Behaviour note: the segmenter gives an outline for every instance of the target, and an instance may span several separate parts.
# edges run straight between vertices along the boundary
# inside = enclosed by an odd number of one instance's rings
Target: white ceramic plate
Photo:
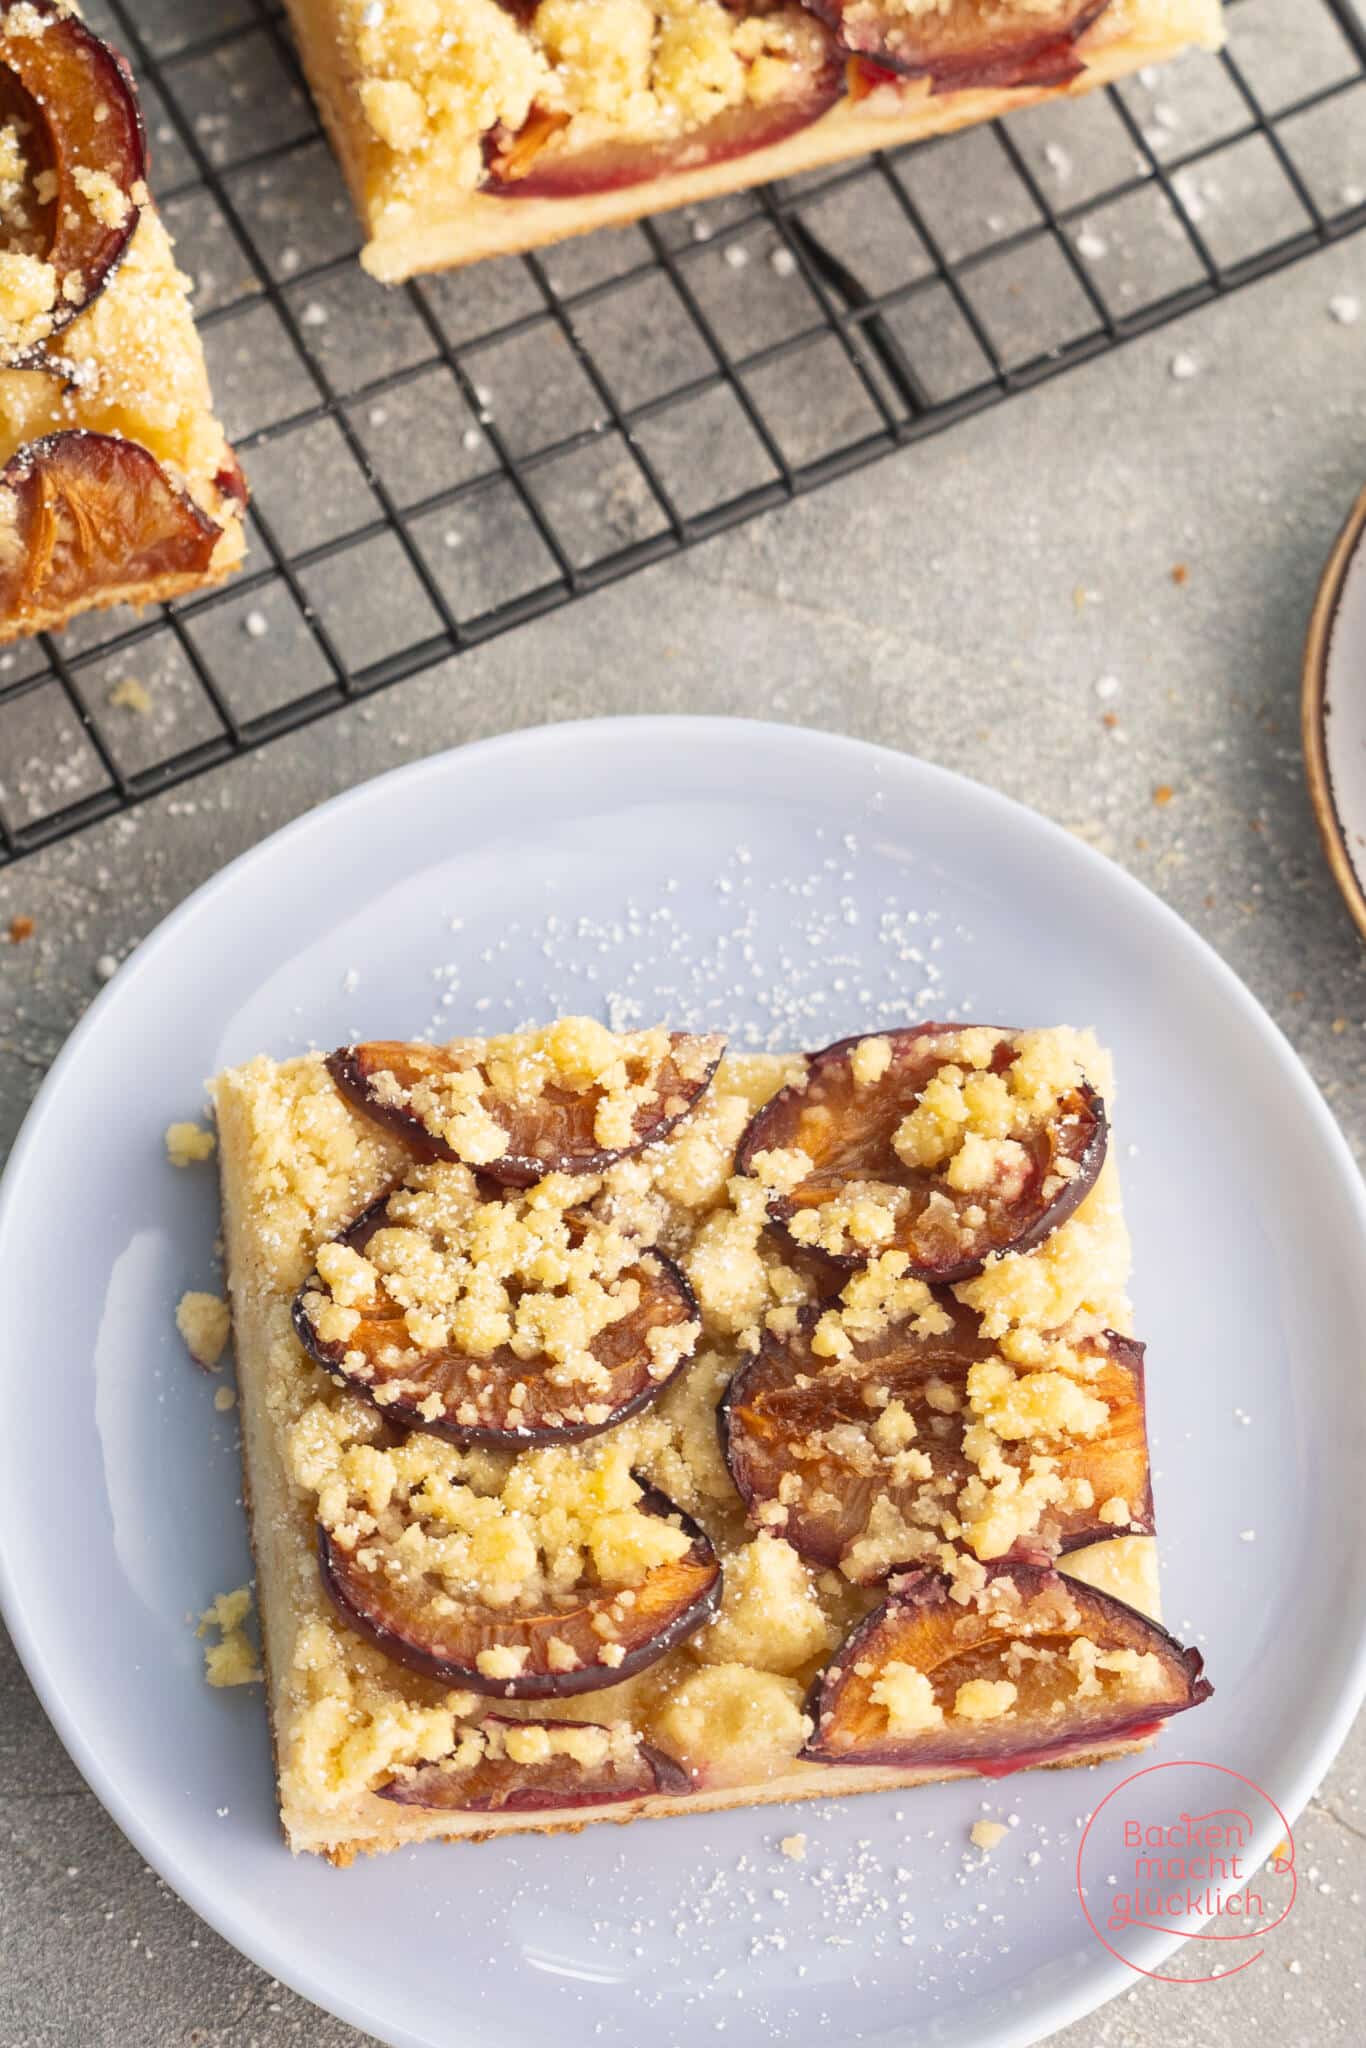
[[[162,1130],[199,1106],[202,1077],[224,1062],[362,1035],[475,1030],[583,1006],[819,1044],[867,1023],[964,1011],[985,1020],[1093,1022],[1118,1055],[1117,1131],[1135,1241],[1169,1620],[1204,1649],[1218,1697],[1170,1726],[1160,1754],[1208,1758],[1247,1773],[1297,1813],[1337,1748],[1363,1691],[1366,1245],[1362,1190],[1338,1132],[1285,1042],[1233,977],[1157,900],[1066,834],[984,789],[911,759],[802,730],[709,720],[637,720],[540,729],[413,765],[310,813],[205,886],[135,953],[71,1039],[35,1105],[5,1179],[0,1238],[7,1308],[0,1326],[0,1536],[6,1615],[36,1686],[79,1767],[138,1848],[196,1910],[269,1971],[396,2048],[695,2043],[725,2026],[732,2041],[990,2048],[1035,2041],[1133,1980],[1088,1933],[1072,1888],[1078,1819],[1125,1766],[855,1800],[397,1855],[339,1872],[281,1848],[260,1698],[208,1691],[187,1616],[247,1573],[233,1430],[177,1343],[171,1309],[186,1286],[212,1284],[216,1202],[211,1176],[166,1166]],[[983,1805],[1020,1823],[985,1866],[965,1868],[966,1831]],[[776,1850],[794,1824],[811,1842],[801,1866]]]

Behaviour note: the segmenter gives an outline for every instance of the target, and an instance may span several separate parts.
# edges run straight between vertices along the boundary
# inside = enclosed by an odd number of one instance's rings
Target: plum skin
[[[148,163],[146,127],[133,75],[124,55],[90,29],[78,16],[61,12],[52,0],[0,0],[0,68],[14,80],[15,89],[46,135],[58,178],[56,230],[43,259],[78,267],[83,288],[74,300],[60,292],[50,314],[51,325],[45,340],[17,353],[5,367],[29,367],[42,363],[48,343],[88,307],[111,280],[131,242],[143,209],[132,197],[133,188],[147,179]],[[116,129],[121,121],[123,155],[114,178],[128,206],[120,225],[92,234],[91,245],[63,248],[64,214],[73,210],[66,170],[71,141],[60,119],[62,110],[41,74],[55,38],[58,62],[63,54],[85,65],[112,147],[117,145]],[[20,5],[47,24],[38,35],[10,35],[8,18]],[[118,121],[108,118],[112,102]],[[85,167],[110,169],[105,163]]]
[[[1022,23],[1017,43],[985,44],[978,50],[950,48],[943,43],[944,21],[912,28],[903,17],[880,32],[871,20],[863,30],[846,26],[851,0],[803,0],[813,14],[830,25],[841,45],[854,59],[871,62],[902,79],[928,78],[932,93],[982,88],[1050,87],[1068,84],[1086,69],[1075,45],[1106,11],[1111,0],[1073,0],[1070,8],[1059,0],[1058,18],[1049,25]],[[899,55],[893,30],[899,28],[903,39],[918,39],[920,51]],[[936,32],[941,38],[940,48],[935,47]]]
[[[1005,1244],[994,1246],[980,1256],[966,1258],[953,1264],[930,1266],[911,1260],[907,1273],[936,1285],[950,1286],[979,1276],[993,1258],[1033,1251],[1073,1215],[1097,1181],[1108,1151],[1108,1119],[1103,1099],[1084,1079],[1077,1091],[1092,1121],[1092,1131],[1077,1163],[1078,1171],[1035,1218]],[[782,1089],[758,1110],[741,1138],[736,1157],[737,1173],[750,1174],[754,1157],[771,1145],[785,1143],[783,1135],[772,1136],[767,1126],[777,1124],[781,1113],[809,1091],[812,1078],[823,1064],[838,1065],[867,1037],[886,1037],[897,1047],[960,1027],[934,1021],[881,1033],[857,1033],[808,1056],[802,1083]],[[853,1273],[867,1264],[874,1251],[836,1252],[805,1245],[791,1236],[789,1224],[798,1205],[787,1196],[773,1192],[768,1203],[770,1223],[795,1251],[839,1274]],[[1017,1035],[1012,1027],[997,1027],[1003,1039]]]
[[[752,1462],[743,1451],[737,1418],[769,1358],[788,1351],[793,1340],[764,1335],[758,1352],[740,1365],[728,1384],[717,1409],[718,1436],[724,1463],[752,1521],[757,1502],[777,1499],[776,1491],[761,1492],[754,1482]],[[927,1345],[922,1377],[951,1378],[949,1355],[959,1349],[963,1367],[996,1354],[990,1341],[954,1331],[945,1336],[942,1349],[935,1339]],[[818,1517],[804,1517],[796,1528],[785,1524],[782,1533],[804,1559],[819,1569],[839,1569],[843,1548],[837,1527],[829,1540],[816,1541]],[[1144,1346],[1113,1331],[1105,1331],[1105,1355],[1131,1375],[1141,1427],[1145,1408]],[[1059,1555],[1114,1537],[1119,1531],[1096,1518],[1089,1522],[1081,1518],[1062,1532],[1056,1548]],[[1144,1429],[1145,1450],[1142,1492],[1129,1500],[1130,1518],[1126,1533],[1154,1533],[1154,1505]],[[818,1302],[799,1312],[797,1340],[810,1334],[829,1305]],[[830,1362],[810,1358],[802,1368],[817,1385]],[[1020,1561],[1031,1561],[1027,1537],[1010,1554]],[[875,1353],[867,1361],[870,1379],[885,1362]],[[889,1577],[906,1573],[907,1564],[890,1566]],[[957,1310],[958,1324],[976,1324]]]
[[[398,1804],[430,1810],[489,1813],[566,1811],[581,1807],[643,1801],[652,1797],[683,1797],[692,1790],[692,1779],[683,1764],[655,1746],[640,1740],[636,1752],[637,1781],[594,1788],[593,1767],[578,1765],[563,1755],[550,1764],[571,1781],[566,1785],[537,1788],[537,1765],[518,1765],[501,1758],[509,1785],[500,1798],[496,1783],[481,1796],[453,1799],[424,1797],[422,1793],[440,1790],[446,1774],[441,1760],[419,1768],[412,1776],[393,1780],[378,1789],[377,1795]],[[539,1723],[490,1714],[479,1725],[517,1728],[601,1725],[590,1723]],[[476,1781],[483,1766],[477,1765],[463,1775]]]
[[[565,1672],[524,1671],[514,1678],[492,1678],[467,1665],[437,1655],[377,1619],[349,1595],[343,1580],[343,1554],[320,1523],[317,1530],[319,1569],[324,1589],[343,1620],[397,1663],[453,1687],[490,1697],[524,1699],[565,1698],[614,1686],[636,1676],[713,1619],[719,1609],[723,1582],[721,1565],[709,1540],[698,1524],[654,1488],[645,1485],[638,1507],[646,1511],[674,1516],[700,1553],[698,1562],[710,1564],[710,1574],[694,1598],[659,1629],[626,1654],[619,1665],[585,1664]],[[505,1614],[496,1618],[509,1623],[517,1618]]]
[[[222,531],[140,443],[84,429],[63,429],[21,446],[0,472],[0,487],[12,492],[18,504],[18,549],[0,573],[0,612],[20,623],[36,607],[55,604],[93,589],[171,574],[202,576],[207,572]],[[99,506],[99,493],[111,498],[119,491],[131,494],[135,518],[151,506],[162,525],[152,539],[120,553],[108,550],[103,567],[111,573],[94,575],[98,562],[78,551],[86,532],[119,531],[119,514],[110,506]],[[94,515],[82,502],[83,492],[95,498]]]
[[[307,1294],[324,1290],[316,1272],[305,1281],[292,1303],[291,1320],[295,1335],[305,1352],[336,1381],[373,1403],[392,1425],[442,1438],[461,1447],[520,1450],[586,1441],[646,1410],[691,1363],[696,1347],[682,1356],[666,1377],[657,1379],[645,1372],[643,1383],[629,1399],[618,1404],[603,1421],[536,1427],[499,1428],[491,1424],[467,1426],[443,1417],[428,1419],[417,1406],[400,1400],[380,1404],[375,1398],[376,1386],[385,1383],[360,1377],[345,1370],[346,1343],[321,1341],[304,1307]],[[679,1321],[700,1324],[700,1310],[690,1282],[675,1262],[654,1248],[644,1248],[641,1255],[655,1261],[668,1288],[675,1294],[685,1311]],[[363,1254],[371,1237],[383,1226],[390,1196],[384,1194],[333,1240]],[[414,1352],[414,1364],[420,1365],[423,1353]],[[529,1372],[533,1361],[523,1362]]]
[[[789,0],[788,7],[733,8],[732,12],[787,12],[803,18],[806,29],[821,42],[821,60],[797,92],[760,108],[744,104],[724,110],[711,121],[666,142],[636,142],[626,138],[560,157],[553,154],[539,169],[534,154],[525,173],[506,175],[503,164],[516,159],[517,137],[503,138],[495,128],[484,140],[485,179],[479,190],[488,196],[506,200],[583,198],[673,176],[710,164],[736,160],[775,146],[817,122],[846,95],[845,56],[826,19],[805,0]],[[558,124],[547,123],[547,140]]]
[[[507,1187],[528,1188],[552,1173],[580,1175],[597,1174],[668,1136],[694,1109],[711,1084],[724,1052],[724,1043],[720,1040],[700,1082],[689,1085],[688,1100],[676,1116],[663,1116],[628,1146],[616,1148],[596,1146],[579,1153],[562,1153],[543,1160],[509,1150],[495,1161],[483,1164],[478,1171],[485,1177]],[[427,1130],[406,1107],[377,1102],[370,1091],[370,1078],[363,1057],[368,1047],[362,1043],[337,1048],[323,1062],[340,1095],[355,1109],[373,1123],[398,1135],[416,1156],[425,1160],[458,1163],[458,1156],[444,1140]]]
[[[1083,1611],[1100,1616],[1165,1658],[1169,1677],[1179,1673],[1184,1686],[1183,1697],[1146,1699],[1113,1720],[1059,1733],[1057,1741],[1006,1740],[994,1751],[975,1751],[945,1731],[930,1738],[884,1738],[858,1751],[830,1745],[826,1731],[839,1706],[836,1695],[884,1626],[920,1609],[948,1602],[948,1581],[938,1574],[921,1569],[892,1581],[888,1597],[850,1631],[827,1667],[813,1681],[805,1707],[814,1731],[800,1755],[817,1763],[905,1767],[950,1767],[994,1777],[1154,1732],[1165,1719],[1203,1703],[1215,1690],[1204,1674],[1201,1651],[1183,1645],[1160,1624],[1117,1597],[1074,1580],[1062,1580]],[[988,1567],[988,1578],[1007,1577],[1040,1592],[1061,1576],[1048,1567],[1030,1563],[1004,1563]]]

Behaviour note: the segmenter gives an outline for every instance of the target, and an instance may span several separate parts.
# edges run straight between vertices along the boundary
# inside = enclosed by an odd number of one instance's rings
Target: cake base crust
[[[866,1766],[810,1765],[763,1785],[748,1785],[692,1794],[577,1809],[575,1819],[558,1821],[521,1813],[494,1820],[486,1814],[468,1816],[468,1825],[453,1825],[451,1814],[416,1815],[410,1807],[401,1822],[382,1824],[347,1841],[308,1841],[291,1834],[291,1846],[296,1850],[313,1849],[338,1868],[348,1867],[359,1854],[378,1854],[422,1841],[479,1843],[514,1833],[578,1834],[587,1825],[603,1822],[625,1825],[637,1819],[680,1817],[753,1807],[911,1789],[922,1785],[981,1775],[967,1770],[934,1769],[917,1772]],[[1152,1747],[1150,1738],[1098,1746],[1050,1764],[1033,1765],[1031,1769],[1073,1768],[1098,1764]]]
[[[240,564],[246,548],[240,522],[234,522],[218,545],[208,573],[167,576],[145,581],[104,585],[98,592],[65,604],[43,604],[25,610],[21,616],[0,617],[0,646],[43,632],[61,632],[76,616],[126,605],[139,613],[151,604],[168,603],[177,598],[213,588],[227,579]]]

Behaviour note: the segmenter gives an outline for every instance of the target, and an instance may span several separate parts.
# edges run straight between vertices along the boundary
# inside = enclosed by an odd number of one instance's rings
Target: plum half
[[[605,1384],[561,1383],[549,1377],[550,1358],[522,1358],[507,1344],[484,1356],[470,1356],[450,1346],[421,1350],[407,1331],[404,1309],[384,1290],[359,1308],[360,1322],[344,1341],[325,1342],[319,1335],[315,1317],[330,1296],[316,1272],[304,1284],[293,1304],[293,1326],[306,1351],[328,1372],[372,1400],[384,1389],[381,1411],[389,1422],[471,1446],[516,1449],[583,1440],[623,1421],[652,1402],[692,1355],[700,1325],[697,1303],[684,1274],[664,1255],[648,1250],[619,1277],[639,1290],[638,1306],[595,1338],[590,1355],[608,1376]],[[363,1255],[372,1237],[389,1223],[390,1197],[383,1197],[368,1209],[336,1240]],[[650,1346],[652,1332],[694,1325],[692,1340],[661,1369]],[[435,1416],[423,1411],[434,1395],[442,1406]],[[578,1220],[571,1214],[565,1219],[572,1241]]]
[[[982,1593],[967,1607],[954,1599],[949,1579],[923,1570],[894,1581],[888,1598],[852,1631],[814,1686],[807,1705],[815,1730],[803,1754],[813,1761],[912,1768],[958,1766],[992,1776],[1150,1734],[1162,1720],[1212,1696],[1200,1656],[1128,1604],[1043,1566],[1010,1562],[989,1568]]]
[[[1054,0],[1054,5],[1003,6],[992,0],[954,0],[927,11],[908,10],[893,0],[807,0],[813,11],[835,28],[843,46],[853,55],[905,76],[929,78],[934,93],[980,88],[1000,89],[1043,88],[1066,84],[1086,69],[1076,47],[1081,37],[1107,9],[1111,0]]]
[[[994,1256],[1032,1250],[1072,1214],[1096,1181],[1107,1153],[1107,1123],[1103,1101],[1085,1081],[1058,1101],[1052,1114],[1018,1136],[1013,1166],[982,1185],[954,1186],[942,1170],[906,1164],[893,1145],[900,1126],[941,1070],[954,1065],[951,1050],[959,1026],[929,1023],[896,1031],[845,1039],[809,1057],[803,1080],[780,1091],[754,1116],[737,1149],[738,1171],[752,1175],[761,1154],[799,1149],[813,1164],[801,1182],[770,1193],[769,1218],[790,1239],[845,1272],[865,1264],[872,1252],[898,1248],[909,1254],[909,1273],[930,1283],[949,1284],[975,1277]],[[894,1206],[893,1234],[830,1249],[802,1230],[801,1211],[819,1211],[847,1190],[865,1187]],[[891,1058],[878,1079],[860,1084],[860,1048],[872,1043],[889,1045]],[[1018,1056],[1015,1033],[994,1026],[997,1041],[989,1073],[1004,1076]]]
[[[133,79],[123,58],[75,17],[46,0],[0,0],[0,120],[22,123],[29,181],[35,188],[21,232],[8,220],[2,233],[6,246],[52,265],[56,281],[55,300],[31,335],[19,334],[9,360],[22,360],[34,344],[49,339],[89,305],[112,275],[137,227],[147,166],[145,133]]]
[[[451,1686],[505,1698],[538,1699],[575,1695],[625,1682],[711,1620],[721,1599],[721,1563],[702,1529],[658,1491],[646,1487],[637,1505],[640,1511],[669,1519],[689,1537],[690,1548],[676,1559],[653,1566],[633,1588],[588,1582],[564,1594],[547,1594],[532,1606],[496,1608],[453,1596],[437,1578],[410,1565],[396,1543],[370,1535],[353,1550],[344,1549],[320,1524],[318,1535],[321,1580],[343,1620],[401,1665]],[[510,1651],[520,1664],[507,1677],[479,1669],[480,1653]],[[620,1654],[605,1662],[603,1651],[612,1644]]]
[[[686,1769],[670,1756],[636,1737],[625,1755],[600,1723],[519,1720],[489,1715],[478,1725],[484,1752],[469,1763],[447,1758],[420,1767],[380,1788],[379,1795],[397,1804],[430,1810],[485,1813],[550,1811],[639,1800],[658,1795],[677,1797],[687,1794],[692,1786]],[[601,1748],[602,1756],[576,1756],[562,1747],[515,1761],[508,1753],[508,1735],[521,1730],[534,1739],[543,1732],[548,1746],[564,1740],[567,1731],[590,1738],[585,1749]],[[603,1737],[601,1744],[592,1744],[594,1734]]]
[[[634,1113],[631,1142],[615,1147],[602,1145],[595,1135],[595,1119],[604,1094],[596,1087],[574,1090],[549,1084],[531,1102],[507,1101],[484,1086],[478,1104],[507,1134],[507,1149],[497,1158],[477,1161],[481,1173],[505,1186],[529,1186],[551,1173],[593,1174],[665,1137],[689,1113],[712,1080],[725,1046],[722,1037],[671,1034],[672,1049],[659,1066],[649,1094]],[[440,1084],[479,1065],[476,1055],[416,1042],[379,1041],[339,1048],[325,1062],[334,1083],[346,1099],[366,1117],[401,1136],[420,1157],[451,1161],[458,1157],[431,1115],[425,1115],[409,1101],[413,1089]]]
[[[945,1511],[952,1515],[959,1492],[975,1471],[963,1448],[968,1371],[994,1354],[994,1347],[977,1334],[977,1317],[951,1306],[949,1328],[940,1334],[919,1334],[913,1318],[855,1346],[851,1356],[837,1361],[815,1355],[810,1344],[822,1310],[805,1310],[792,1336],[768,1337],[731,1380],[720,1411],[725,1461],[753,1520],[775,1502],[786,1507],[779,1533],[812,1565],[842,1569],[856,1583],[872,1583],[928,1554]],[[1094,1436],[1030,1437],[1000,1446],[1007,1461],[1024,1468],[1034,1453],[1046,1452],[1062,1480],[1088,1480],[1094,1493],[1092,1507],[1046,1509],[1037,1532],[1018,1540],[1014,1553],[1063,1553],[1118,1533],[1096,1512],[1104,1502],[1121,1497],[1128,1505],[1130,1531],[1152,1531],[1152,1509],[1144,1404],[1143,1346],[1109,1331],[1076,1345],[1080,1356],[1098,1361],[1095,1376],[1080,1382],[1086,1393],[1105,1402],[1109,1419]],[[886,1501],[907,1532],[901,1556],[894,1541],[861,1546],[877,1507]],[[896,1403],[912,1424],[880,1445],[880,1422]],[[906,1472],[902,1452],[908,1448],[915,1470]]]
[[[829,29],[803,5],[771,5],[731,7],[733,12],[780,17],[791,42],[791,87],[764,103],[744,103],[726,109],[709,121],[666,140],[612,139],[580,149],[557,149],[555,140],[568,123],[564,115],[536,106],[518,132],[498,126],[484,139],[485,192],[504,198],[568,199],[617,190],[742,157],[773,146],[815,122],[844,95],[845,59]]]
[[[22,446],[0,474],[0,615],[21,627],[80,601],[111,601],[146,584],[178,575],[194,581],[207,572],[221,532],[143,446],[114,436],[70,429]]]

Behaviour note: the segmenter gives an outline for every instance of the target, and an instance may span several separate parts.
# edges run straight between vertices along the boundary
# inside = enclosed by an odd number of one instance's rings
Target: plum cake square
[[[0,515],[0,640],[60,626],[86,608],[172,598],[221,579],[242,560],[245,481],[212,408],[203,357],[188,303],[189,280],[176,270],[169,240],[148,191],[146,138],[134,82],[123,59],[57,0],[0,0]]]
[[[385,1041],[225,1071],[214,1084],[252,1533],[282,1817],[289,1845],[342,1862],[404,1843],[785,1801],[1104,1758],[1145,1746],[1164,1719],[1208,1696],[1200,1660],[1159,1626],[1141,1345],[1131,1335],[1127,1239],[1107,1132],[1108,1059],[1088,1033],[931,1024],[859,1037],[806,1056],[728,1056],[719,1039],[564,1018],[545,1029],[442,1046]]]
[[[1215,48],[1222,37],[1220,0],[286,0],[308,75],[364,223],[364,265],[385,282],[539,244],[981,121],[1048,96],[1084,91],[1193,45]]]

